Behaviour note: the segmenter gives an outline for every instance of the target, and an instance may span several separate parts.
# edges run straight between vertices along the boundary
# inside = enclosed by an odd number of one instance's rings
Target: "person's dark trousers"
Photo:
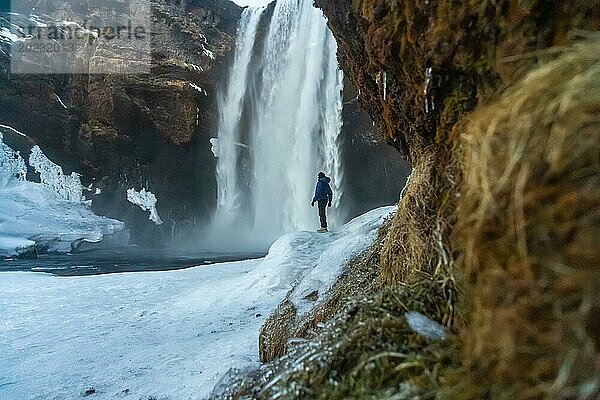
[[[318,200],[318,204],[319,214],[321,226],[323,228],[327,228],[326,207],[327,209],[328,200],[326,199],[324,200]]]

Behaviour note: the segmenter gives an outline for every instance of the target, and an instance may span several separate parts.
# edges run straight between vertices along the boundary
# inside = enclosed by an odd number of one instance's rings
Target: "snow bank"
[[[307,231],[285,235],[272,245],[264,262],[255,272],[258,279],[263,281],[267,289],[278,288],[285,288],[289,282],[294,282],[289,298],[297,309],[297,319],[302,318],[313,308],[319,305],[325,298],[324,294],[328,291],[342,273],[348,262],[364,251],[373,243],[376,238],[378,230],[386,217],[396,209],[393,205],[372,210],[354,219],[338,229],[325,234],[320,234]],[[312,301],[306,298],[311,292],[318,292],[318,301]]]
[[[4,27],[0,28],[0,41],[1,41],[9,43],[20,42],[25,40],[25,38],[21,37],[20,36],[16,34],[11,32],[8,28]]]
[[[191,82],[188,82],[190,86],[191,87],[197,91],[205,95],[206,96],[208,96],[207,92],[204,89],[197,85]]]
[[[35,245],[48,251],[65,252],[70,251],[72,243],[79,240],[100,241],[104,235],[114,233],[124,228],[122,222],[95,215],[81,200],[82,187],[77,174],[65,175],[60,167],[52,163],[37,146],[32,149],[30,164],[40,173],[43,184],[25,181],[26,165],[21,155],[2,142],[3,137],[0,132],[0,257],[6,257],[18,254]]]
[[[0,273],[0,310],[4,311],[0,325],[0,352],[5,358],[0,365],[0,398],[4,400],[53,399],[77,398],[88,389],[95,388],[94,399],[144,398],[171,399],[199,399],[207,397],[214,386],[230,368],[256,367],[258,361],[258,337],[261,326],[293,286],[297,289],[295,300],[302,308],[301,293],[317,288],[321,293],[331,285],[348,260],[372,243],[379,224],[394,208],[386,207],[368,213],[331,233],[302,232],[286,235],[278,240],[264,259],[211,265],[175,271],[128,273],[95,276],[63,277],[32,273]]]
[[[157,225],[161,225],[163,222],[160,217],[156,208],[157,197],[153,193],[142,188],[139,192],[132,188],[127,190],[127,200],[133,204],[138,205],[141,209],[145,211],[149,211],[149,219]]]

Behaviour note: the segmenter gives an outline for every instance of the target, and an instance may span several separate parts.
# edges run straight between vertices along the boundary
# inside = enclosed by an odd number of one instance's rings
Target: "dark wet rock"
[[[319,296],[318,290],[314,290],[312,291],[304,297],[303,298],[303,299],[311,301],[313,301],[313,302],[318,300]]]
[[[82,394],[84,397],[89,396],[96,393],[96,391],[94,387],[89,387],[91,388],[87,388]]]
[[[342,115],[343,123],[341,137],[341,152],[344,162],[344,193],[343,202],[349,216],[356,216],[379,206],[393,204],[397,202],[399,198],[400,189],[404,186],[406,179],[410,172],[410,165],[400,157],[396,149],[388,145],[379,133],[365,109],[361,105],[361,95],[347,76],[344,80],[343,106]]]

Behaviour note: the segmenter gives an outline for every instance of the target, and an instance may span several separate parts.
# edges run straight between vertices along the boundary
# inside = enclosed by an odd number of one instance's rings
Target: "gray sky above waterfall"
[[[274,0],[233,0],[235,3],[241,6],[249,6],[253,7],[266,5],[270,3],[270,2]]]

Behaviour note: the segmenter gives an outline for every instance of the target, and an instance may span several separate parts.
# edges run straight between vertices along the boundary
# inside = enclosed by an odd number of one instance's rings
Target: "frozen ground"
[[[346,261],[362,252],[374,240],[377,229],[394,207],[385,207],[368,212],[329,234],[302,232],[286,235],[273,244],[268,255],[262,259],[219,264],[174,271],[128,273],[94,276],[62,277],[37,273],[0,273],[0,399],[10,400],[79,398],[89,389],[89,399],[201,399],[207,397],[218,379],[231,367],[242,367],[258,362],[258,336],[259,328],[292,286],[298,292],[291,296],[303,313],[314,306],[301,299],[304,292],[318,290],[321,296],[343,270]]]

